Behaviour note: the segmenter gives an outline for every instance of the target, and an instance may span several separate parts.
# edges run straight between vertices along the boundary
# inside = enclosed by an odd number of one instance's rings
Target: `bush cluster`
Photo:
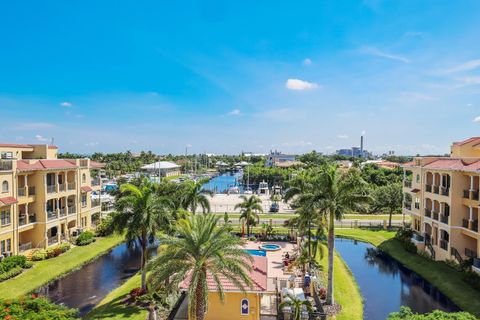
[[[411,308],[405,307],[401,307],[400,312],[396,312],[392,313],[388,316],[387,320],[475,320],[476,318],[472,315],[465,312],[461,312],[449,313],[442,311],[438,310],[434,310],[433,312],[425,314],[419,314],[412,312]]]
[[[411,237],[413,236],[413,232],[411,229],[403,228],[398,230],[395,236],[395,238],[401,242],[403,247],[407,252],[414,253],[416,254],[418,250],[417,249],[416,245],[411,241]]]
[[[109,216],[105,217],[107,218],[102,219],[102,220],[98,226],[97,226],[95,231],[97,236],[104,237],[112,234],[113,233],[112,218]]]
[[[54,304],[43,298],[38,298],[33,295],[29,297],[24,297],[16,299],[0,300],[0,319],[8,319],[15,320],[19,319],[40,320],[48,319],[65,320],[70,320],[77,319],[78,310],[74,309],[70,309],[64,306]]]
[[[14,277],[22,272],[24,268],[29,268],[32,266],[30,262],[28,262],[25,256],[19,255],[20,256],[15,256],[4,258],[0,263],[0,282]]]
[[[69,243],[62,243],[62,244],[46,249],[47,250],[43,249],[35,250],[32,255],[31,258],[32,261],[39,261],[56,257],[69,250],[71,246]]]
[[[82,232],[77,238],[76,241],[76,245],[80,246],[84,246],[89,244],[95,241],[95,236],[92,232],[88,231],[84,231],[86,232]]]

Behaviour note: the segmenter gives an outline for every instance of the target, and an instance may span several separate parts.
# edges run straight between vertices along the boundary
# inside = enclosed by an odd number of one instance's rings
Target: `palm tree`
[[[208,291],[207,278],[211,278],[222,301],[224,297],[223,287],[220,279],[225,278],[232,282],[242,291],[251,286],[251,280],[248,273],[251,269],[252,257],[240,246],[244,243],[237,237],[230,234],[225,226],[217,227],[219,218],[211,214],[193,216],[179,221],[174,229],[178,237],[168,236],[161,237],[160,241],[165,249],[155,258],[149,264],[150,275],[149,280],[153,288],[161,288],[164,284],[165,280],[169,279],[171,284],[176,288],[183,280],[188,279],[188,305],[189,319],[203,320],[207,309],[208,301]]]
[[[186,184],[186,188],[182,197],[181,196],[181,201],[184,209],[189,210],[195,215],[198,205],[202,208],[203,213],[210,212],[211,210],[210,205],[210,201],[206,195],[212,196],[214,194],[209,190],[203,190],[202,187],[207,181],[206,179],[202,179],[196,182],[189,182]]]
[[[239,220],[244,220],[247,226],[247,237],[251,236],[250,235],[250,226],[258,223],[259,219],[258,212],[263,212],[263,209],[261,205],[262,202],[260,198],[254,195],[248,197],[243,195],[239,198],[243,200],[242,202],[235,205],[234,210],[241,208]]]
[[[148,243],[152,243],[157,232],[162,231],[168,231],[170,224],[171,212],[170,214],[171,202],[168,198],[159,196],[157,191],[158,185],[151,182],[145,177],[138,186],[131,184],[121,184],[119,197],[116,204],[117,211],[112,218],[112,228],[118,233],[122,233],[126,230],[126,239],[129,245],[136,245],[137,241],[141,248],[142,252],[141,259],[141,268],[142,272],[141,283],[142,290],[146,290],[146,265],[148,252],[147,251]]]
[[[300,203],[308,203],[312,209],[314,207],[319,215],[318,219],[322,220],[326,218],[328,222],[328,275],[327,298],[326,303],[330,305],[334,304],[333,295],[333,273],[334,243],[334,223],[335,219],[340,220],[345,212],[357,211],[363,211],[366,205],[370,200],[368,193],[367,183],[361,177],[359,170],[354,168],[345,171],[341,171],[334,165],[326,165],[322,169],[314,180],[310,191],[299,196]]]
[[[311,303],[307,300],[302,300],[291,294],[288,294],[285,298],[285,300],[279,305],[279,309],[281,310],[286,307],[291,307],[293,312],[292,319],[293,320],[301,320],[302,310],[304,306],[309,313],[313,312],[313,309]]]

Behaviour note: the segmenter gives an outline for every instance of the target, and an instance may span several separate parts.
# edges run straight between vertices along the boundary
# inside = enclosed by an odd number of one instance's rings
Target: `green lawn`
[[[38,262],[34,262],[34,267],[25,271],[18,276],[9,280],[0,283],[0,299],[5,298],[15,298],[29,293],[41,286],[71,271],[92,260],[101,254],[106,252],[123,241],[124,235],[117,235],[103,238],[97,238],[97,241],[89,245],[80,247],[75,247],[58,257]]]
[[[123,285],[112,291],[84,318],[87,319],[114,319],[145,320],[148,312],[144,309],[139,308],[135,306],[127,305],[122,302],[125,297],[132,289],[140,287],[140,280],[141,282],[140,274],[137,274],[124,283]]]
[[[351,238],[371,243],[386,252],[401,263],[421,276],[434,285],[444,294],[448,297],[463,310],[471,313],[477,317],[480,317],[480,291],[476,290],[470,286],[461,279],[461,274],[447,265],[443,262],[435,262],[417,255],[412,254],[404,250],[400,242],[393,239],[394,233],[386,231],[374,231],[362,229],[337,229],[336,234],[340,236]]]
[[[340,313],[336,315],[335,320],[363,320],[363,300],[358,286],[352,273],[341,257],[335,252],[334,263],[334,298],[335,302],[341,305],[342,309]],[[322,273],[323,283],[327,285],[327,277],[328,263],[327,256],[328,252],[326,246],[324,249],[324,258],[319,261],[323,271]]]
[[[385,214],[347,214],[342,218],[345,220],[387,220],[388,222],[389,216]],[[292,217],[296,216],[296,214],[290,213],[272,213],[268,214],[264,213],[265,214],[259,214],[260,219],[289,219]],[[238,213],[228,213],[229,219],[231,220],[239,218],[240,214]],[[393,215],[391,220],[401,221],[404,217],[401,215]],[[406,216],[405,218],[406,222],[410,220],[410,216]],[[215,213],[215,214],[223,217],[224,213]]]

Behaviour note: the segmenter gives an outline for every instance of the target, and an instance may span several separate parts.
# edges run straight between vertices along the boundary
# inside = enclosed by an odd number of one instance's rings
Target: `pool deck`
[[[291,243],[285,242],[260,242],[247,241],[244,247],[246,249],[262,250],[260,247],[264,244],[275,244],[280,246],[280,250],[274,251],[266,251],[267,263],[267,278],[274,278],[285,279],[290,277],[290,274],[286,275],[283,271],[283,257],[287,251],[291,256],[294,251],[295,246]]]

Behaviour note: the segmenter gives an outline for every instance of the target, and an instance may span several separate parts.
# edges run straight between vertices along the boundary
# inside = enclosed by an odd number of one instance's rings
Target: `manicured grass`
[[[435,262],[417,255],[412,254],[404,250],[400,242],[393,238],[394,233],[386,231],[374,231],[362,229],[338,229],[335,234],[371,243],[384,251],[401,263],[421,276],[434,285],[444,294],[463,310],[473,314],[477,317],[480,317],[480,291],[473,288],[462,280],[461,273],[450,267],[443,262]]]
[[[387,220],[387,223],[389,219],[389,215],[381,214],[347,214],[345,215],[344,215],[343,219],[354,220]],[[400,220],[400,222],[403,218],[402,215],[393,215],[392,217],[392,221],[395,220]],[[405,218],[406,222],[410,220],[410,216],[406,216]]]
[[[341,305],[342,309],[340,313],[336,315],[334,319],[339,320],[363,320],[363,300],[357,283],[352,273],[341,257],[335,252],[334,263],[334,299],[337,304]],[[325,245],[324,250],[324,257],[319,262],[322,268],[322,276],[323,282],[326,287],[327,281],[328,259],[327,257],[328,251]]]
[[[124,319],[133,320],[145,320],[147,315],[148,311],[135,306],[123,304],[123,301],[132,289],[140,287],[141,278],[139,273],[131,278],[122,285],[109,293],[84,319],[116,319],[120,320]]]
[[[97,238],[96,242],[83,247],[75,247],[58,257],[38,262],[34,262],[34,267],[25,271],[18,276],[9,280],[0,283],[0,299],[5,298],[15,298],[29,293],[36,289],[92,260],[98,256],[109,251],[113,247],[125,240],[123,234],[102,238]]]

